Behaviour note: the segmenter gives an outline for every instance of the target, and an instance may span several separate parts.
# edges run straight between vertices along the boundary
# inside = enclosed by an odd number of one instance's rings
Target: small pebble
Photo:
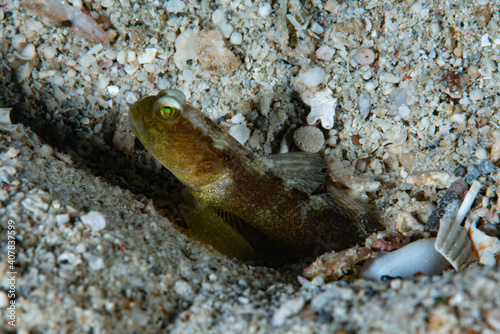
[[[486,175],[490,174],[498,170],[499,168],[492,162],[486,158],[486,159],[480,161],[477,165],[477,167],[480,173]]]
[[[109,59],[105,59],[107,60],[104,60],[99,63],[99,67],[105,69],[105,68],[109,68],[113,66],[114,63],[113,60]]]
[[[470,184],[479,177],[480,174],[481,176],[481,172],[477,165],[472,165],[467,168],[467,173],[465,177],[466,182]]]
[[[366,80],[370,80],[372,78],[373,74],[374,73],[370,70],[365,72],[362,74],[363,79]]]
[[[277,327],[284,325],[286,319],[293,315],[298,313],[303,307],[306,301],[301,297],[299,298],[288,300],[281,305],[275,312],[272,319],[272,326]]]
[[[82,67],[86,68],[90,67],[96,61],[94,56],[89,54],[86,54],[77,59],[79,63]]]
[[[99,75],[99,76],[97,80],[97,84],[96,82],[98,88],[100,89],[104,89],[105,88],[109,85],[110,79],[107,77],[103,75]]]
[[[37,152],[41,157],[46,158],[53,155],[53,151],[52,147],[46,144],[43,144],[37,151]]]
[[[375,83],[374,83],[370,81],[369,83],[368,81],[365,85],[365,90],[369,92],[374,90],[376,88]]]
[[[326,75],[326,72],[320,67],[314,67],[307,70],[306,71],[299,73],[299,74],[296,80],[301,83],[302,83],[307,86],[311,87],[318,86],[323,80]]]
[[[215,25],[217,25],[225,21],[226,11],[224,8],[220,8],[216,10],[215,10],[212,15],[212,20]]]
[[[50,46],[46,47],[41,50],[41,53],[46,60],[49,61],[54,59],[57,54],[57,50],[54,48]]]
[[[56,221],[58,225],[66,224],[70,222],[70,215],[66,213],[67,214],[59,214],[55,216]]]
[[[240,113],[238,113],[233,116],[232,115],[231,121],[232,123],[237,124],[242,123],[245,119],[245,117]]]
[[[489,158],[489,154],[486,149],[482,147],[478,147],[475,152],[475,156],[480,160],[487,159]]]
[[[127,63],[127,52],[124,50],[120,50],[122,51],[119,51],[116,57],[116,61],[120,64],[123,65]]]
[[[374,62],[375,58],[375,53],[370,49],[362,48],[364,49],[360,49],[357,54],[357,61],[360,66],[363,66],[370,65]]]
[[[101,6],[105,8],[109,8],[109,7],[113,6],[114,2],[114,0],[101,0]]]
[[[7,151],[3,154],[2,159],[9,159],[14,158],[18,156],[20,152],[20,150],[18,147],[14,146],[10,146]]]
[[[174,287],[174,292],[178,294],[180,296],[186,298],[192,296],[194,292],[193,289],[189,283],[183,280],[178,280],[180,281],[175,282]]]
[[[233,32],[230,37],[230,40],[232,44],[238,45],[242,43],[242,38],[243,38],[241,33],[237,32]]]
[[[473,101],[478,101],[482,99],[483,99],[484,96],[483,93],[481,89],[473,89],[469,94],[469,98]]]
[[[359,107],[360,113],[363,118],[365,118],[369,115],[371,108],[371,104],[369,96],[368,96],[365,94],[361,94],[359,98]]]
[[[26,43],[26,38],[25,36],[20,34],[15,34],[17,35],[12,36],[11,40],[11,44],[13,48],[19,51],[21,51],[25,46],[27,42]]]
[[[293,137],[294,141],[296,145],[301,151],[305,152],[316,153],[320,151],[324,144],[325,140],[322,132],[317,128],[313,126],[303,126],[295,131]]]
[[[379,75],[381,76],[379,77],[380,81],[382,81],[392,83],[399,83],[400,81],[400,77],[392,73],[385,72]]]
[[[110,95],[115,96],[119,93],[119,87],[114,85],[109,85],[111,86],[107,86],[107,90]]]
[[[137,55],[135,51],[127,51],[126,54],[126,59],[127,63],[132,64],[136,63]]]
[[[258,10],[258,15],[264,18],[268,17],[271,13],[272,9],[271,5],[268,3],[262,3]]]
[[[311,25],[310,30],[318,35],[323,33],[324,31],[323,27],[316,22],[313,22]]]
[[[470,77],[470,78],[474,80],[475,79],[479,76],[479,67],[476,65],[472,65],[468,67],[467,72],[467,73]]]
[[[218,26],[219,29],[224,38],[229,38],[232,33],[234,29],[232,25],[230,23],[226,22],[221,22]]]
[[[102,269],[105,267],[103,259],[100,257],[96,256],[89,252],[87,252],[82,254],[84,258],[88,263],[90,270],[95,271],[97,271]]]
[[[491,46],[491,42],[489,40],[489,36],[487,33],[485,34],[481,37],[481,47],[486,47]]]
[[[250,137],[251,131],[246,125],[245,123],[241,123],[230,127],[229,132],[236,140],[242,144],[244,144],[248,139]]]
[[[146,48],[145,51],[137,56],[137,60],[139,64],[141,64],[152,63],[156,57],[158,50],[157,48]]]
[[[133,91],[126,91],[124,94],[124,98],[127,103],[132,104],[139,100],[140,96],[137,92]]]
[[[101,51],[102,51],[103,47],[104,46],[100,43],[96,45],[95,45],[89,49],[89,52],[88,50],[87,54],[94,55],[95,55]]]
[[[0,308],[5,309],[6,309],[9,304],[9,299],[6,292],[2,291],[0,291]],[[6,288],[8,287],[7,285]]]
[[[324,45],[322,46],[316,50],[316,57],[320,60],[328,61],[332,60],[335,53],[335,49],[334,48],[327,45]]]
[[[166,6],[167,12],[172,13],[176,13],[180,12],[184,10],[186,6],[183,0],[168,0]]]

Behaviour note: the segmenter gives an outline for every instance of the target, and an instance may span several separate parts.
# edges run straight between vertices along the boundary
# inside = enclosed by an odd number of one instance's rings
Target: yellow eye
[[[164,120],[171,121],[177,119],[180,115],[182,111],[182,106],[177,99],[167,96],[163,96],[158,99],[155,104],[155,112],[157,116]]]

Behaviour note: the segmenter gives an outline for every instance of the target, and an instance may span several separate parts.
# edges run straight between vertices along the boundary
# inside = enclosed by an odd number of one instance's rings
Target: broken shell
[[[368,33],[369,32],[372,30],[373,25],[370,19],[366,17],[363,17],[363,19],[365,23],[365,29]]]
[[[400,249],[390,253],[385,253],[373,259],[368,260],[362,269],[361,276],[366,279],[376,280],[385,277],[391,277],[412,278],[421,275],[437,275],[449,267],[449,264],[443,256],[437,252],[434,246],[436,239],[432,238],[430,239],[422,239],[414,242]]]
[[[463,201],[455,218],[456,223],[460,225],[472,206],[477,195],[482,187],[481,183],[478,181],[474,181],[468,191]]]
[[[449,173],[445,172],[429,172],[431,173],[426,173],[410,175],[405,179],[405,183],[421,186],[421,185],[431,187],[446,188],[448,187],[452,177]]]
[[[446,212],[440,222],[439,229],[435,245],[435,249],[457,270],[469,264],[474,258],[471,242],[467,235],[467,229],[460,225],[461,221],[456,220],[458,218],[457,212],[459,211],[458,206],[458,201],[455,201],[446,208]]]
[[[477,254],[479,258],[479,262],[484,265],[495,266],[497,262],[495,256],[500,253],[500,241],[498,238],[489,236],[485,233],[477,228],[477,223],[479,220],[479,216],[476,214],[472,214],[474,215],[469,216],[465,225],[468,227],[469,234],[472,244],[473,249]]]
[[[396,223],[396,228],[398,232],[405,236],[407,236],[415,234],[415,232],[419,231],[423,231],[424,227],[423,225],[418,222],[416,218],[413,217],[410,213],[406,212],[401,212],[397,214]]]
[[[18,58],[22,60],[29,60],[33,59],[36,55],[36,50],[34,45],[30,43],[31,44],[27,44],[20,52],[14,51],[14,55]]]
[[[370,65],[374,62],[375,58],[375,53],[370,49],[362,48],[364,49],[360,49],[357,54],[357,61],[360,66],[363,66]]]

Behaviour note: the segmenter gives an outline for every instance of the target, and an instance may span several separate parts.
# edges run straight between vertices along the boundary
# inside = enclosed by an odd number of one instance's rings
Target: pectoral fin
[[[189,216],[189,226],[195,240],[211,245],[220,252],[229,257],[235,257],[244,260],[251,260],[256,256],[253,248],[244,237],[239,234],[237,230],[229,225],[214,209],[208,206],[203,206],[198,208]]]
[[[290,152],[292,153],[276,154],[262,157],[263,162],[268,166],[269,170],[279,176],[288,184],[293,187],[303,191],[308,194],[314,193],[319,185],[325,183],[327,172],[326,173],[327,165],[320,155],[314,153],[298,152]]]

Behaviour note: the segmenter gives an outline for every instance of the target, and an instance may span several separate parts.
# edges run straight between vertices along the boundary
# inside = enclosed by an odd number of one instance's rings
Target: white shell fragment
[[[298,298],[296,299],[292,299],[287,301],[283,303],[280,307],[274,314],[272,320],[272,326],[277,327],[282,326],[287,318],[293,315],[298,313],[303,307],[306,301],[302,298]]]
[[[250,135],[251,131],[246,125],[245,123],[241,123],[230,127],[229,132],[236,140],[242,144],[244,144],[248,139]]]
[[[152,63],[154,60],[158,51],[158,49],[156,48],[146,48],[143,53],[142,53],[137,56],[137,60],[139,64],[141,64]]]
[[[465,197],[460,207],[456,217],[455,220],[455,224],[456,224],[460,225],[467,214],[470,210],[472,206],[477,195],[482,187],[481,183],[479,181],[475,180],[472,184],[465,196]]]
[[[95,232],[103,230],[106,226],[106,221],[104,216],[102,213],[95,211],[90,211],[85,215],[81,216],[80,219],[81,220],[83,224],[88,226]]]
[[[368,260],[362,269],[361,276],[366,279],[376,280],[386,276],[390,277],[413,278],[419,275],[435,275],[439,274],[449,267],[448,261],[440,254],[435,250],[434,246],[436,239],[433,238],[429,239],[422,239],[409,244],[406,246],[393,252],[383,254],[373,259]]]
[[[184,2],[180,0],[169,0],[170,1],[167,1],[166,9],[167,7],[167,12],[171,13],[175,13],[182,12],[185,8],[186,6]]]
[[[472,246],[469,238],[468,237],[466,228],[460,225],[461,221],[457,220],[458,201],[451,203],[446,209],[447,213],[441,218],[435,247],[438,252],[443,255],[456,270],[460,269],[471,262],[473,259]]]
[[[16,126],[16,125],[11,123],[10,116],[10,111],[13,109],[9,108],[0,108],[0,130],[3,130],[9,132],[15,130]]]
[[[326,72],[320,67],[314,67],[305,71],[301,71],[297,77],[296,76],[295,83],[293,84],[297,85],[302,84],[308,87],[313,87],[317,86],[322,82],[326,75]]]
[[[93,254],[89,252],[86,252],[82,254],[84,259],[88,262],[89,268],[93,271],[97,271],[103,269],[105,266],[104,262],[102,258]]]

